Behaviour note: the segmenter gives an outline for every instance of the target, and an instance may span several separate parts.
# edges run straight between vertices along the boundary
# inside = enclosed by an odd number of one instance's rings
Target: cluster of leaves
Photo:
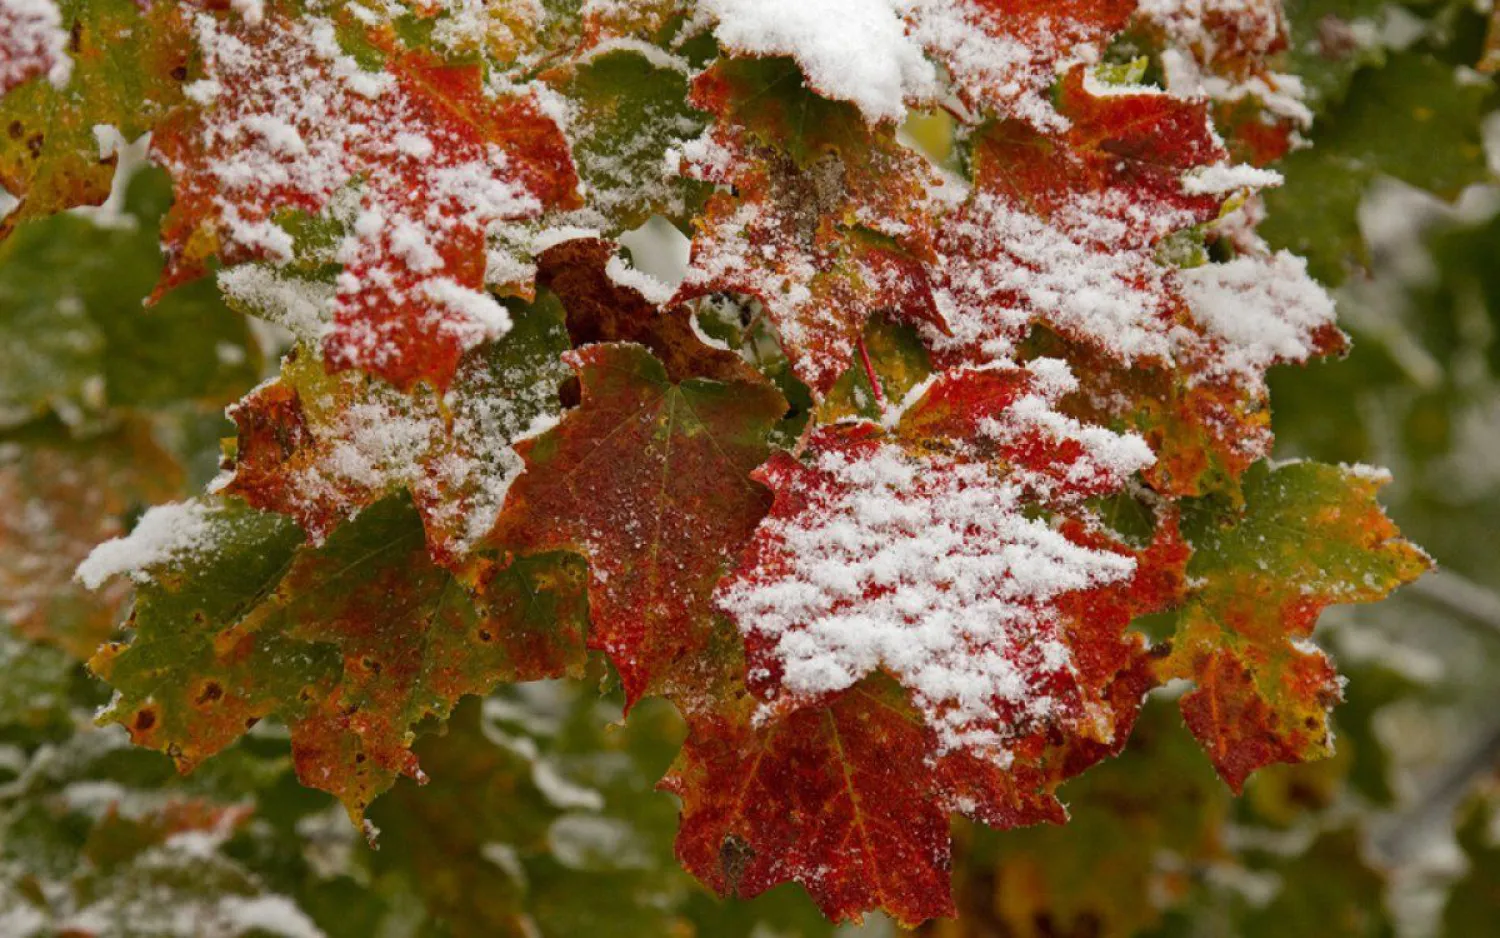
[[[941,915],[1049,935],[1094,926],[1122,935],[1154,922],[1160,903],[1100,908],[1071,836],[1110,843],[1125,871],[1161,886],[1153,824],[1129,810],[1149,773],[1182,773],[1186,824],[1162,823],[1166,851],[1209,857],[1228,806],[1158,712],[1126,756],[1083,779],[1080,797],[1128,807],[1097,832],[1037,829],[1000,871],[976,828],[952,895],[951,814],[1001,829],[1066,820],[1058,786],[1126,748],[1148,690],[1185,678],[1181,715],[1235,791],[1259,768],[1327,756],[1340,677],[1307,639],[1325,606],[1375,600],[1427,567],[1375,503],[1383,476],[1351,466],[1272,462],[1265,370],[1343,350],[1330,305],[1294,259],[1255,233],[1267,171],[1305,129],[1278,54],[1312,79],[1314,97],[1361,141],[1360,61],[1305,68],[1307,29],[1340,11],[1294,9],[1290,42],[1277,4],[878,2],[947,76],[945,94],[908,88],[904,128],[850,93],[813,33],[748,34],[740,3],[138,3],[128,0],[0,3],[0,18],[61,39],[0,51],[0,182],[16,197],[0,256],[6,358],[0,484],[0,562],[7,627],[81,658],[115,691],[101,717],[195,775],[166,786],[158,762],[131,785],[169,794],[79,801],[71,787],[136,771],[88,763],[66,778],[43,772],[78,705],[15,702],[34,727],[14,751],[24,781],[5,829],[66,828],[69,847],[0,858],[26,872],[10,888],[28,926],[100,930],[98,904],[183,886],[173,875],[205,850],[228,859],[189,928],[236,935],[288,895],[327,933],[373,934],[378,920],[427,915],[455,934],[577,933],[576,872],[619,895],[645,935],[686,927],[732,933],[665,862],[655,778],[682,803],[675,856],[715,892],[750,897],[795,880],[833,920],[880,908],[910,925]],[[145,512],[202,487],[212,412],[260,376],[248,316],[287,330],[280,372],[232,405],[235,434],[209,495]],[[1265,234],[1308,252],[1320,277],[1356,247],[1298,240],[1322,221],[1296,194],[1311,150],[1293,153]],[[504,685],[604,671],[630,716],[621,740],[598,734],[607,714],[577,689],[462,701]],[[497,729],[507,699],[559,711],[540,735],[599,789],[570,789],[532,738]],[[384,835],[378,855],[312,821],[323,803],[289,788],[287,769]],[[649,273],[640,233],[662,222],[693,234],[680,286]],[[74,679],[54,650],[16,642],[15,672]],[[143,132],[175,191],[169,209],[160,171],[116,171]],[[782,896],[758,913],[814,934],[803,907]],[[1347,834],[1331,833],[1297,863],[1358,853]],[[369,920],[334,924],[349,890],[366,890]],[[337,845],[332,867],[307,851],[312,830]],[[135,582],[125,639],[108,643],[130,594],[117,571]],[[1352,865],[1353,917],[1368,880]]]

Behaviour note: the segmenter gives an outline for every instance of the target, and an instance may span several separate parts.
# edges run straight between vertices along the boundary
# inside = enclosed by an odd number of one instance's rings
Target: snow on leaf
[[[717,20],[713,33],[723,47],[745,56],[792,56],[806,75],[808,84],[823,98],[854,103],[867,121],[898,121],[904,116],[906,99],[935,97],[937,89],[937,72],[909,36],[899,13],[900,4],[891,0],[826,0],[817,4],[792,0],[705,0],[701,7]]]
[[[172,532],[128,537],[110,549],[140,553],[137,602],[130,620],[134,641],[105,647],[89,665],[118,692],[99,720],[123,724],[137,744],[166,751],[185,772],[232,743],[262,718],[275,715],[288,724],[299,779],[337,795],[357,822],[372,799],[401,775],[421,775],[410,748],[414,726],[428,716],[445,717],[461,695],[486,692],[499,682],[558,676],[581,665],[584,608],[581,565],[563,556],[538,556],[504,567],[485,562],[469,569],[463,582],[429,560],[418,515],[405,499],[390,499],[371,507],[316,548],[300,546],[301,532],[289,522],[227,501],[203,503],[190,551],[154,546]]]
[[[1212,99],[1216,121],[1235,155],[1261,166],[1278,160],[1292,148],[1297,133],[1311,123],[1312,113],[1304,103],[1304,89],[1300,76],[1274,72],[1272,65],[1289,44],[1283,5],[1275,0],[1139,0],[1136,21],[1160,45],[1159,60],[1167,88],[1176,95]]]
[[[1124,27],[1136,5],[1136,0],[903,0],[913,35],[947,70],[955,91],[967,105],[1002,119],[1015,118],[1040,130],[1057,131],[1069,126],[1069,119],[1054,108],[1049,96],[1059,74],[1076,65],[1093,63],[1116,33]]]
[[[1010,478],[1030,494],[1060,503],[1098,496],[1118,490],[1133,473],[1150,467],[1155,457],[1142,438],[1084,424],[1055,410],[1059,400],[1079,387],[1065,361],[1044,358],[1032,360],[1023,368],[959,369],[945,372],[925,388],[920,398],[904,414],[896,430],[913,448],[934,445],[973,459],[1000,460],[1010,468]]]
[[[1039,321],[1069,336],[1099,345],[1127,364],[1141,359],[1171,361],[1180,339],[1174,322],[1180,307],[1166,268],[1156,253],[1166,236],[1217,217],[1222,196],[1191,191],[1182,177],[1190,170],[1220,163],[1226,157],[1214,136],[1203,104],[1154,93],[1092,94],[1081,69],[1072,71],[1062,86],[1063,111],[1072,119],[1068,131],[1054,138],[1013,122],[983,131],[974,155],[975,190],[966,205],[945,223],[938,248],[944,264],[938,298],[949,333],[932,332],[930,339],[941,360],[987,361],[1009,357],[1031,324]]]
[[[184,9],[177,3],[138,4],[132,0],[63,0],[48,16],[49,0],[7,0],[0,8],[0,131],[0,185],[21,201],[0,223],[0,238],[20,223],[74,206],[102,204],[110,193],[117,158],[98,129],[112,127],[124,140],[134,140],[152,129],[181,98],[181,82],[187,71],[191,50]],[[28,25],[51,21],[66,34],[66,59],[56,60],[44,70],[50,80],[33,80],[2,90],[30,68],[26,58],[12,59],[11,41],[25,41]]]
[[[1083,433],[1077,425],[1047,428],[1027,399],[995,411],[997,451],[1022,463],[1011,473],[985,459],[909,451],[866,424],[815,430],[801,460],[779,452],[755,475],[776,493],[776,500],[734,574],[719,586],[715,603],[737,623],[747,642],[750,687],[775,711],[799,708],[851,687],[875,669],[885,670],[906,686],[944,751],[965,749],[1004,766],[1009,742],[1042,728],[1098,719],[1090,688],[1079,687],[1059,603],[1070,595],[1131,582],[1136,559],[1126,550],[1033,515],[1048,502],[1036,499],[1036,490],[1055,491],[1057,483],[1025,465],[1039,447],[1077,448],[1080,493],[1103,474],[1110,489],[1150,458],[1139,440]],[[922,431],[938,430],[938,421],[928,421]]]
[[[66,50],[68,36],[63,28],[62,15],[53,0],[0,0],[0,96],[32,78],[43,77],[56,89],[65,86],[71,76],[73,64]]]
[[[198,108],[186,111],[158,134],[152,146],[157,157],[174,174],[178,198],[163,227],[171,258],[162,288],[201,273],[209,256],[217,254],[230,264],[250,259],[291,261],[292,237],[276,223],[283,213],[320,214],[351,186],[355,192],[337,258],[341,265],[331,330],[323,349],[331,368],[364,368],[403,388],[423,379],[446,387],[465,352],[511,327],[506,310],[486,293],[488,234],[498,224],[536,219],[547,209],[573,206],[578,182],[561,132],[532,93],[491,96],[482,86],[478,66],[448,66],[423,53],[389,49],[384,72],[369,72],[340,50],[333,23],[312,17],[297,21],[273,15],[257,26],[200,15],[195,22],[207,75],[188,89]],[[529,284],[500,283],[523,292]]]
[[[1182,609],[1170,656],[1158,665],[1163,676],[1192,679],[1198,687],[1181,699],[1182,713],[1226,782],[1238,792],[1252,771],[1271,763],[1307,761],[1329,753],[1328,711],[1341,697],[1340,682],[1328,657],[1307,642],[1322,610],[1328,605],[1377,601],[1401,584],[1418,578],[1431,564],[1425,554],[1402,539],[1375,499],[1387,476],[1365,468],[1292,462],[1275,468],[1260,463],[1243,478],[1243,506],[1237,510],[1208,502],[1187,509],[1187,534],[1196,549],[1187,570],[1193,584]]]
[[[579,174],[589,189],[589,207],[607,218],[614,232],[635,228],[657,213],[674,219],[685,218],[689,208],[703,199],[703,183],[668,173],[664,157],[668,149],[700,136],[705,118],[689,104],[686,62],[659,62],[632,47],[606,51],[569,67],[555,69],[543,77],[569,101],[569,135]]]
[[[317,358],[304,349],[287,357],[281,377],[254,390],[229,411],[240,430],[231,475],[218,490],[243,497],[255,507],[288,514],[318,542],[361,509],[403,489],[409,491],[422,514],[434,558],[451,566],[467,555],[495,522],[510,483],[523,467],[511,444],[550,427],[558,412],[557,387],[569,375],[559,356],[569,347],[557,298],[545,293],[526,309],[512,309],[514,327],[502,339],[471,351],[461,361],[452,384],[444,396],[419,387],[406,394],[376,378],[351,371],[329,375]]]
[[[722,572],[741,549],[769,504],[769,494],[748,476],[766,457],[768,432],[787,407],[779,393],[763,383],[724,383],[695,378],[674,385],[660,362],[637,344],[590,345],[567,356],[580,375],[582,400],[552,431],[517,446],[527,468],[512,486],[491,540],[498,547],[519,551],[572,550],[587,556],[590,568],[591,647],[607,652],[620,674],[630,704],[648,692],[693,691],[694,673],[712,638],[710,595]]]
[[[793,63],[780,59],[723,61],[694,81],[695,99],[722,118],[704,140],[682,150],[691,172],[734,190],[714,195],[697,221],[690,268],[676,301],[722,292],[748,294],[762,302],[796,374],[821,396],[847,367],[867,319],[883,310],[942,329],[920,260],[930,257],[935,204],[929,192],[941,187],[933,169],[919,155],[899,144],[890,128],[867,128],[849,105],[822,100],[805,88]]]
[[[1237,379],[1252,387],[1260,387],[1265,372],[1273,365],[1303,362],[1343,350],[1347,342],[1335,324],[1336,314],[1333,298],[1307,274],[1307,262],[1284,251],[1265,257],[1244,255],[1222,264],[1206,264],[1180,272],[1181,290],[1195,317],[1204,324],[1219,346],[1207,365],[1212,371]]]

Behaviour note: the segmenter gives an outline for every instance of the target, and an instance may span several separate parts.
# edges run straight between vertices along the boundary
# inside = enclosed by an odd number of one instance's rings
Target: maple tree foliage
[[[1256,769],[1328,756],[1341,678],[1309,637],[1324,607],[1379,599],[1429,566],[1375,500],[1385,476],[1369,467],[1273,462],[1266,371],[1344,352],[1331,300],[1295,254],[1273,250],[1257,232],[1273,170],[1309,117],[1274,64],[1287,42],[1278,3],[956,0],[587,4],[0,0],[0,183],[19,201],[0,226],[14,244],[50,214],[107,203],[119,154],[144,135],[173,192],[160,226],[164,261],[148,318],[198,289],[285,332],[278,372],[234,402],[220,475],[187,501],[134,423],[83,452],[48,437],[0,456],[0,503],[89,493],[70,513],[0,524],[0,582],[20,630],[81,656],[115,694],[99,715],[190,772],[270,718],[285,724],[298,779],[334,795],[360,825],[400,777],[499,771],[501,760],[422,740],[455,711],[455,734],[479,732],[461,700],[508,684],[584,674],[600,651],[630,713],[662,697],[682,715],[688,735],[659,785],[682,804],[676,851],[685,869],[721,894],[751,896],[794,881],[835,921],[880,908],[907,925],[954,914],[950,820],[956,814],[997,829],[1067,822],[1058,786],[1125,749],[1149,691],[1182,679],[1181,715],[1224,781],[1237,792]],[[652,224],[674,230],[686,260],[668,273],[637,247]],[[188,831],[243,823],[207,808],[148,822]],[[85,627],[49,635],[48,606],[82,605]],[[914,138],[922,120],[949,127],[948,153]],[[136,587],[124,635],[97,648],[125,603],[125,582]],[[43,395],[17,395],[0,417],[57,407]],[[468,903],[453,884],[432,886],[444,904]]]

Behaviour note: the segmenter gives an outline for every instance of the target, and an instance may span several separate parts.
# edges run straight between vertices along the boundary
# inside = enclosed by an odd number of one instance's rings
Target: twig
[[[1444,569],[1428,574],[1406,588],[1407,593],[1428,604],[1442,608],[1468,624],[1479,626],[1500,637],[1500,595],[1456,573]]]
[[[1409,859],[1413,848],[1419,844],[1422,834],[1440,822],[1444,825],[1468,792],[1474,779],[1493,769],[1500,761],[1500,720],[1494,720],[1474,740],[1464,753],[1442,770],[1419,799],[1405,811],[1397,816],[1391,824],[1375,841],[1375,848],[1384,859],[1393,864],[1399,864]]]

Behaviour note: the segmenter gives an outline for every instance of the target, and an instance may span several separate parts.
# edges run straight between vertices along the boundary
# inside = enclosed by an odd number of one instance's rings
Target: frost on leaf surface
[[[485,291],[490,265],[509,272],[522,260],[489,257],[489,233],[500,223],[528,220],[575,200],[577,181],[562,133],[530,92],[492,94],[482,86],[478,66],[450,66],[424,53],[389,49],[383,71],[368,71],[342,50],[332,21],[271,16],[256,26],[199,15],[194,24],[207,72],[187,90],[198,106],[159,132],[153,150],[177,181],[177,200],[163,227],[171,258],[162,287],[196,276],[214,253],[231,263],[251,259],[291,262],[294,239],[277,221],[282,213],[337,210],[346,229],[335,256],[343,268],[337,279],[332,329],[322,344],[328,364],[336,369],[360,367],[404,388],[423,378],[446,386],[464,352],[509,330],[509,314]],[[527,283],[495,284],[525,291]]]

